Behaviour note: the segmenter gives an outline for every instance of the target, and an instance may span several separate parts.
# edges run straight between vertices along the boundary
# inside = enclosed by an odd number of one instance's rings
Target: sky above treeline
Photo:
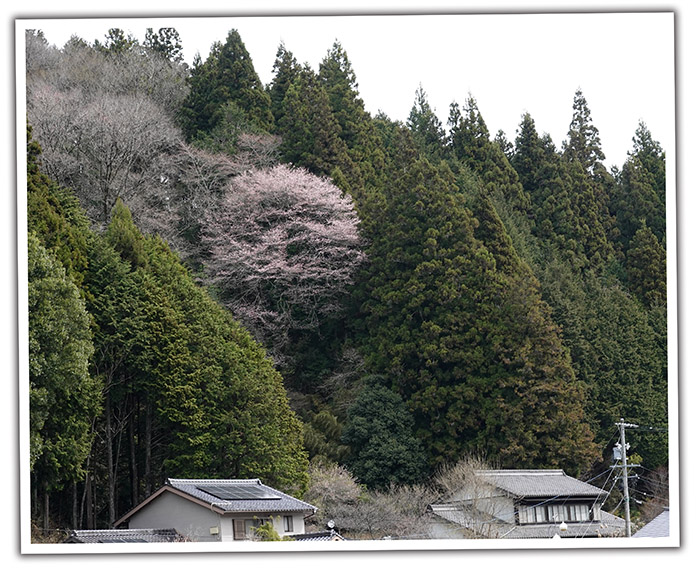
[[[540,134],[547,132],[558,146],[565,140],[571,119],[574,94],[579,87],[588,103],[593,124],[598,128],[608,168],[623,164],[640,120],[645,122],[655,139],[669,152],[674,140],[674,18],[671,12],[634,13],[520,14],[440,14],[368,15],[160,18],[119,18],[26,20],[26,27],[41,28],[49,42],[60,49],[73,34],[89,42],[103,40],[109,28],[118,27],[142,41],[148,28],[175,27],[180,35],[186,63],[191,64],[197,52],[205,60],[214,42],[225,42],[230,29],[238,30],[264,85],[272,81],[275,56],[281,42],[300,61],[316,69],[336,40],[344,47],[356,74],[359,92],[369,113],[383,112],[393,119],[406,121],[420,86],[426,92],[429,103],[446,128],[450,104],[456,101],[461,107],[470,95],[474,97],[493,138],[500,129],[513,142],[525,111],[531,113]]]

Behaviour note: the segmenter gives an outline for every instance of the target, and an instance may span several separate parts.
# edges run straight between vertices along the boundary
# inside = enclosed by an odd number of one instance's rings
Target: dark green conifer
[[[367,377],[363,388],[347,412],[347,417],[342,434],[342,441],[349,446],[349,454],[345,461],[349,469],[358,480],[369,488],[378,489],[386,488],[391,485],[412,485],[423,481],[427,473],[427,465],[425,453],[419,442],[413,434],[413,419],[401,397],[395,392],[383,384],[381,377]]]
[[[566,352],[537,289],[532,273],[517,259],[502,224],[486,200],[477,205],[485,223],[482,227],[466,207],[465,197],[476,188],[458,189],[448,167],[434,168],[423,158],[408,166],[384,192],[385,200],[377,202],[376,216],[382,223],[370,225],[370,264],[367,275],[368,298],[363,307],[368,329],[368,360],[371,367],[391,379],[393,388],[402,396],[415,418],[417,435],[428,451],[431,466],[454,460],[467,451],[486,452],[506,466],[566,464],[571,468],[587,467],[595,452],[583,412],[583,394],[575,378]]]
[[[307,169],[315,175],[330,176],[342,190],[349,191],[352,180],[357,179],[348,152],[347,146],[341,137],[341,129],[333,113],[328,95],[313,70],[305,66],[287,90],[283,103],[283,114],[278,124],[278,130],[283,139],[280,150],[283,160]]]
[[[416,92],[413,106],[408,118],[407,125],[413,134],[417,144],[421,151],[431,162],[436,163],[446,157],[446,135],[441,123],[437,116],[428,103],[427,96],[421,85]]]
[[[667,296],[666,277],[666,255],[664,247],[659,242],[656,236],[642,220],[642,225],[631,241],[627,255],[626,265],[630,288],[637,297],[648,306],[659,305],[665,305]]]
[[[278,124],[284,112],[283,105],[284,98],[289,87],[298,75],[302,68],[292,53],[281,43],[278,48],[275,61],[273,67],[274,77],[267,89],[271,102],[271,109],[275,123],[275,130],[278,130]]]
[[[244,112],[249,121],[262,130],[269,131],[273,124],[270,99],[261,82],[254,68],[252,60],[237,30],[230,30],[225,43],[215,42],[207,59],[203,63],[199,57],[194,62],[190,78],[190,92],[181,109],[180,121],[186,137],[190,142],[211,132],[221,117],[219,110],[228,103],[233,103]]]
[[[470,95],[464,107],[464,116],[456,105],[452,105],[450,115],[450,145],[455,157],[460,164],[474,171],[482,180],[488,195],[501,195],[515,209],[527,214],[530,206],[517,174],[509,162],[499,144],[491,140],[487,126],[479,110],[475,99]]]
[[[564,157],[569,161],[578,161],[587,173],[592,174],[596,164],[605,160],[605,156],[602,150],[599,132],[592,122],[590,110],[581,89],[577,89],[574,99],[573,108],[573,115],[568,134],[568,138],[564,145]]]

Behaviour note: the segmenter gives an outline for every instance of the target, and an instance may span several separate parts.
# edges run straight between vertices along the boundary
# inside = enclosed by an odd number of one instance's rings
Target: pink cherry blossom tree
[[[318,331],[325,318],[340,317],[357,270],[364,258],[358,227],[359,222],[350,197],[344,194],[328,180],[287,165],[277,165],[271,168],[251,170],[232,179],[226,188],[219,207],[208,214],[205,225],[204,240],[210,251],[207,269],[220,298],[269,350],[280,363],[291,331]]]

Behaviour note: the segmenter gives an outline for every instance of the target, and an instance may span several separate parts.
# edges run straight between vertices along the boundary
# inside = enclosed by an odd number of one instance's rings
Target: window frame
[[[543,503],[534,503],[522,502],[518,504],[517,511],[517,524],[522,525],[544,524],[564,522],[585,522],[600,519],[599,507],[596,507],[595,503],[576,501],[564,501],[566,502]]]

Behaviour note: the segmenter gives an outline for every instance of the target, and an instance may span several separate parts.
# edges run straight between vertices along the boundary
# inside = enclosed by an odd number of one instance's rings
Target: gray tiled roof
[[[149,543],[176,542],[184,540],[182,536],[174,529],[112,529],[110,530],[73,530],[65,542],[70,543]]]
[[[166,480],[168,485],[185,493],[199,500],[228,512],[258,512],[262,513],[271,512],[314,512],[317,507],[263,484],[259,479],[212,480],[208,479],[171,479]],[[219,498],[197,487],[212,485],[234,487],[255,487],[263,490],[271,498],[251,499],[238,499],[232,500]]]
[[[584,497],[595,497],[604,496],[608,493],[592,485],[568,476],[561,469],[552,469],[548,470],[485,470],[476,472],[491,484],[514,496],[521,498],[534,497],[538,498],[565,495],[569,497],[579,496]]]
[[[670,536],[669,524],[670,520],[669,510],[667,507],[663,512],[653,519],[638,531],[631,536],[634,538],[642,538],[649,537],[653,538],[666,537]]]
[[[324,541],[347,540],[334,530],[328,530],[330,531],[325,531],[313,533],[309,533],[294,535],[291,537],[296,541]]]

